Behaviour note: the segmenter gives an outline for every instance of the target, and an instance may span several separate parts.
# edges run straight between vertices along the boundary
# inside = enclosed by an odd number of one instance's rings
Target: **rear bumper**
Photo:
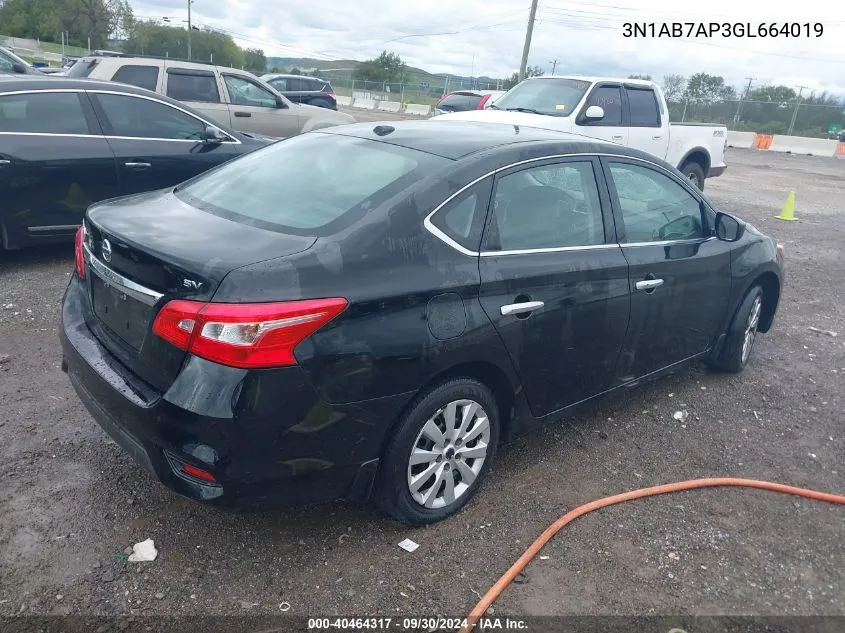
[[[63,367],[79,397],[97,423],[146,470],[173,491],[195,500],[226,505],[293,505],[343,498],[368,498],[383,445],[391,424],[409,396],[399,396],[345,405],[332,405],[321,399],[300,367],[252,372],[225,367],[191,356],[167,393],[160,393],[138,379],[101,344],[85,323],[87,300],[82,284],[74,274],[62,304],[60,335],[63,352]],[[182,472],[180,464],[189,464],[212,474],[217,481],[212,484]],[[216,400],[208,394],[223,394]]]
[[[721,176],[727,170],[727,165],[720,166],[711,166],[706,177],[708,178],[712,178]]]

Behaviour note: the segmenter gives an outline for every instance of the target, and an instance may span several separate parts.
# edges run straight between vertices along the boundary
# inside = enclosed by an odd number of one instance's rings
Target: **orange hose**
[[[501,594],[525,568],[558,531],[573,520],[598,509],[636,499],[674,492],[703,488],[728,486],[753,488],[800,496],[815,500],[845,505],[845,496],[821,492],[775,483],[757,480],[734,478],[703,478],[639,489],[599,499],[577,507],[559,518],[548,527],[543,532],[486,593],[471,611],[466,624],[459,633],[470,633],[479,620]]]

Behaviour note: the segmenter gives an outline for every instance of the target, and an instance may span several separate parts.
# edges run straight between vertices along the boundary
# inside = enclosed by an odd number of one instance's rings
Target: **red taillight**
[[[329,91],[325,91],[323,94],[334,99],[336,98],[336,96],[333,92]]]
[[[480,109],[484,109],[485,104],[489,99],[491,95],[487,94],[489,95],[484,95],[477,105],[477,109],[482,110]]]
[[[225,365],[242,368],[264,368],[286,366],[295,364],[294,350],[297,345],[341,313],[348,306],[345,298],[329,298],[275,303],[244,304],[206,303],[182,300],[174,300],[167,303],[158,314],[153,325],[153,332],[177,347],[200,357]]]
[[[86,237],[86,232],[84,226],[80,225],[77,230],[75,236],[75,264],[77,273],[81,279],[85,279],[86,270],[85,272],[84,245]]]
[[[216,483],[216,478],[210,473],[206,471],[196,467],[189,464],[182,464],[181,469],[183,472],[193,477],[206,481]]]

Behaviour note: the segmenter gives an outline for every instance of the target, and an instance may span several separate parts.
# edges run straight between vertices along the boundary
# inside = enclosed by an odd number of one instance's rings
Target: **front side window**
[[[78,94],[70,93],[37,92],[33,93],[0,96],[0,132],[65,134],[88,135],[90,132]]]
[[[648,167],[626,163],[610,163],[610,171],[617,194],[625,228],[625,243],[638,243],[692,239],[704,237],[705,225],[702,219],[702,209],[699,201],[682,186],[668,176]]]
[[[116,73],[112,76],[112,81],[124,83],[132,85],[152,91],[156,90],[158,79],[159,69],[154,66],[125,65],[120,67]]]
[[[496,109],[520,111],[525,110],[552,116],[569,116],[583,97],[590,85],[588,81],[569,79],[548,78],[550,79],[528,79],[514,87],[495,102]]]
[[[587,123],[593,125],[607,125],[622,126],[622,98],[620,86],[600,86],[593,91],[585,104],[583,111],[592,106],[600,106],[604,111],[604,116],[601,120]]]
[[[230,102],[234,105],[246,106],[267,107],[276,108],[277,106],[275,95],[265,88],[243,77],[234,75],[224,75],[226,86],[229,93]]]
[[[216,79],[213,73],[202,73],[186,71],[174,72],[169,69],[167,81],[167,96],[180,101],[211,103],[220,103],[220,98]]]
[[[151,99],[109,94],[97,94],[96,97],[99,101],[107,120],[110,135],[139,138],[191,140],[203,140],[205,133],[205,123],[196,118],[169,105]]]
[[[498,179],[494,196],[494,207],[484,250],[509,251],[599,245],[605,243],[602,211],[592,162],[585,161],[552,164],[535,167],[512,173]]]
[[[342,218],[365,214],[451,162],[445,158],[380,142],[327,133],[312,133],[283,140],[235,159],[178,187],[175,194],[192,206],[234,221],[274,230],[314,234],[329,234]]]

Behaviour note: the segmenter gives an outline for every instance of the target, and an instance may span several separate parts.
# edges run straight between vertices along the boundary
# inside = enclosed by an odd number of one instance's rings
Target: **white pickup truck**
[[[605,140],[648,152],[676,167],[702,190],[705,178],[720,176],[726,169],[724,155],[727,142],[726,126],[691,123],[669,123],[667,106],[660,87],[651,81],[573,76],[530,77],[513,87],[489,108],[444,114],[431,118],[436,121],[461,120],[488,121],[568,132]]]

